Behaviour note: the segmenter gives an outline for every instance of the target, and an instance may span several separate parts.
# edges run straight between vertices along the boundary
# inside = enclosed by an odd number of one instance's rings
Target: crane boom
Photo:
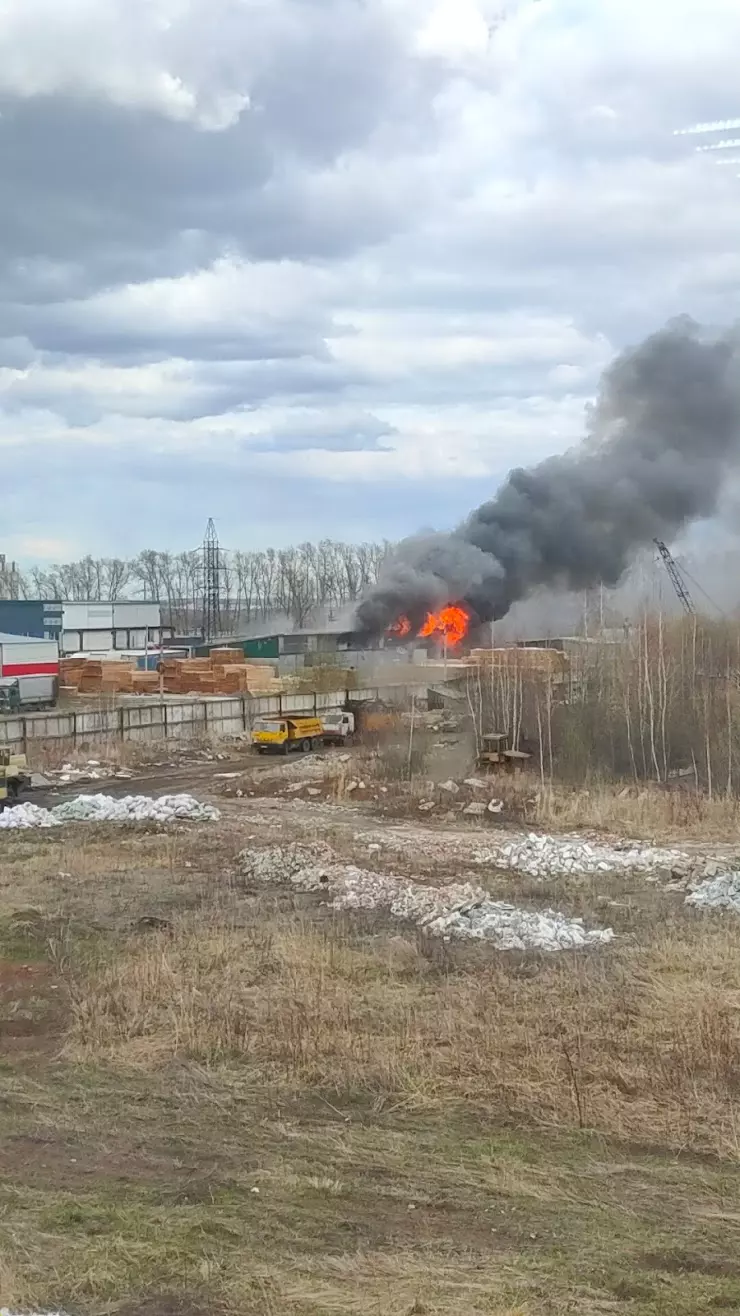
[[[676,562],[665,543],[661,540],[656,538],[654,542],[663,561],[677,596],[686,614],[690,616],[696,616],[696,610],[692,599],[685,581]]]

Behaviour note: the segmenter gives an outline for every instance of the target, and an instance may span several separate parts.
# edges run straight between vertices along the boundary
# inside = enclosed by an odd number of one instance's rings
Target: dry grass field
[[[491,888],[613,924],[618,937],[609,947],[557,955],[501,953],[483,945],[444,944],[376,915],[331,914],[316,897],[250,885],[238,876],[237,853],[295,829],[290,804],[267,820],[250,801],[232,801],[219,824],[169,830],[69,827],[62,832],[2,834],[0,870],[0,1306],[85,1316],[555,1316],[689,1316],[740,1311],[740,920],[686,910],[680,897],[622,878],[561,882],[536,893],[510,874],[490,874]],[[350,852],[356,822],[342,823],[337,840]]]

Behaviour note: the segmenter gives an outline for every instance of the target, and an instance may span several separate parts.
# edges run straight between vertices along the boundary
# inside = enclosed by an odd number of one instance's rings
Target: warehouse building
[[[117,601],[112,603],[88,602],[64,602],[61,647],[63,653],[87,652],[100,653],[112,650],[143,651],[152,646],[160,646],[174,635],[174,628],[162,626],[160,602]]]
[[[62,653],[88,652],[99,653],[115,650],[141,652],[170,640],[174,632],[172,627],[162,625],[160,602],[121,601],[111,602],[77,602],[34,600],[0,600],[0,630],[14,635],[57,640]]]
[[[358,649],[358,636],[352,632],[308,630],[296,630],[248,637],[224,637],[216,643],[199,645],[194,652],[199,655],[205,655],[213,648],[227,645],[240,648],[249,660],[267,660],[275,663],[282,676],[310,667],[335,666],[347,669],[372,668],[393,664],[426,662],[433,642],[415,640],[405,645],[395,644],[388,645],[382,636]]]
[[[62,628],[63,604],[57,601],[25,600],[0,600],[0,631],[18,636],[40,639],[50,639],[59,640]]]

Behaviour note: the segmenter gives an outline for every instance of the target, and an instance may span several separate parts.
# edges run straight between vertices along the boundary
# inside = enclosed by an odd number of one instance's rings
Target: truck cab
[[[355,730],[355,720],[354,713],[342,710],[329,710],[322,716],[323,736],[324,743],[337,744],[347,744],[352,741]]]
[[[260,753],[276,752],[286,754],[292,749],[307,752],[318,749],[323,745],[321,720],[314,717],[295,715],[275,715],[275,717],[262,718],[255,722],[252,731],[252,743]]]
[[[0,677],[0,715],[5,714],[10,714],[20,711],[22,706],[21,702],[20,689],[18,678],[8,677]]]

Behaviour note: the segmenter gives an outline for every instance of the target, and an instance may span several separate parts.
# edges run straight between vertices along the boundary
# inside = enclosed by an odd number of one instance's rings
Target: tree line
[[[223,634],[234,633],[241,626],[285,614],[297,628],[307,625],[317,613],[336,614],[356,601],[368,585],[374,582],[389,547],[388,542],[351,544],[324,539],[316,544],[308,542],[282,549],[269,548],[257,551],[219,551],[218,568],[220,623]],[[129,599],[162,601],[163,623],[185,634],[202,626],[206,582],[203,550],[177,553],[147,549],[131,559],[85,557],[77,561],[21,570],[0,560],[0,591],[3,598],[104,602]]]
[[[544,788],[557,780],[580,786],[612,780],[689,784],[712,794],[740,797],[740,625],[696,616],[672,621],[661,614],[644,614],[620,641],[575,645],[562,669],[537,666],[537,651],[521,650],[505,663],[491,663],[470,672],[467,683],[468,704],[478,748],[491,731],[505,733],[513,747],[529,751]]]

